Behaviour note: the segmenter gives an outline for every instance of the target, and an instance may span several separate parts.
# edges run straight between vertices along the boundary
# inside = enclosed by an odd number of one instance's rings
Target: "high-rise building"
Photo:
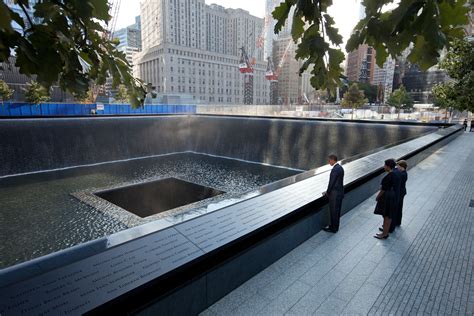
[[[295,50],[294,45],[292,45],[292,38],[288,36],[284,37],[279,37],[273,41],[273,58],[278,68],[279,66],[278,90],[279,102],[285,104],[296,104],[300,99],[301,95],[299,89],[301,79],[298,74],[300,66],[300,63],[294,58]]]
[[[358,82],[373,83],[375,66],[375,50],[371,47],[366,44],[362,44],[355,50],[349,53],[347,57],[346,75],[347,75],[349,81]]]
[[[388,57],[384,63],[382,67],[380,67],[375,64],[374,68],[374,72],[372,84],[382,88],[382,94],[380,97],[379,101],[382,102],[386,101],[388,97],[393,91],[393,83],[394,79],[395,67],[396,63],[394,59]]]
[[[274,33],[274,29],[276,22],[272,17],[272,13],[276,6],[278,5],[279,1],[273,0],[266,0],[265,5],[265,19],[264,42],[264,57],[272,57],[273,51],[273,42],[276,38],[276,34]]]
[[[141,25],[139,17],[136,17],[136,23],[127,27],[120,29],[112,33],[112,38],[120,40],[117,48],[118,50],[123,52],[126,54],[127,60],[133,66],[133,55],[138,52],[141,51],[142,47],[141,31],[140,26]]]
[[[411,50],[411,46],[401,53],[401,55],[396,58],[395,63],[393,81],[393,90],[400,88],[402,84],[416,103],[421,103],[423,104],[432,103],[432,87],[436,84],[446,82],[449,78],[446,71],[439,69],[436,65],[425,71],[421,70],[417,65],[412,64],[407,60]]]
[[[290,11],[287,20],[278,34],[274,33],[276,21],[272,16],[273,11],[283,0],[266,0],[266,7],[265,34],[265,57],[271,57],[276,68],[275,71],[279,74],[278,83],[278,96],[279,102],[286,104],[293,104],[303,102],[312,96],[314,91],[310,84],[310,73],[307,71],[300,76],[299,72],[302,62],[296,59],[296,52],[297,44],[294,43],[291,36],[291,29],[293,21],[294,6]]]
[[[273,53],[273,42],[280,37],[288,37],[291,33],[291,28],[293,20],[294,7],[291,9],[286,22],[278,34],[274,34],[274,29],[277,21],[273,18],[272,13],[275,8],[283,1],[281,0],[266,0],[265,15],[265,29],[264,34],[265,46],[264,52],[265,57],[272,57]]]
[[[141,28],[141,20],[139,15],[135,19],[135,23],[131,25],[121,29],[117,30],[112,33],[112,38],[119,41],[119,44],[117,45],[117,49],[125,54],[126,59],[132,68],[132,72],[136,78],[137,74],[137,68],[134,62],[134,57],[137,53],[141,51],[142,47]],[[107,77],[104,88],[108,96],[112,96],[116,94],[117,90],[112,88],[112,83],[113,81],[111,77]]]
[[[119,50],[123,47],[128,46],[137,48],[141,50],[142,45],[141,44],[141,33],[140,28],[136,25],[138,24],[134,24],[127,27],[118,30],[114,32],[113,32],[112,36],[114,39],[118,39],[120,41],[118,46],[117,47]]]
[[[278,92],[279,102],[283,104],[299,104],[303,103],[308,99],[312,97],[314,93],[314,89],[310,84],[310,80],[311,74],[307,71],[300,75],[299,70],[303,62],[295,58],[297,45],[293,43],[291,35],[280,36],[275,40],[273,42],[273,59],[278,69],[279,76],[278,81]]]
[[[375,68],[375,50],[371,47],[366,44],[361,44],[357,49],[353,51],[348,53],[347,57],[346,70],[346,74],[349,81],[370,83],[373,84]],[[361,1],[359,5],[359,19],[365,18],[365,8]]]
[[[402,82],[405,87],[407,91],[412,97],[415,102],[425,104],[433,102],[432,97],[432,93],[431,91],[434,85],[445,82],[449,79],[446,72],[435,67],[432,68],[427,71],[423,71],[416,65],[408,65],[403,77]]]
[[[257,48],[257,41],[264,28],[264,20],[253,16],[241,9],[227,9],[218,5],[206,5],[204,0],[143,0],[141,6],[142,42],[143,50],[135,59],[138,77],[147,83],[151,83],[158,95],[179,96],[201,103],[244,104],[244,75],[239,72],[240,48],[244,47],[253,63],[254,72],[253,99],[255,104],[267,104],[269,100],[269,85],[265,77],[266,64],[263,55],[263,49]]]

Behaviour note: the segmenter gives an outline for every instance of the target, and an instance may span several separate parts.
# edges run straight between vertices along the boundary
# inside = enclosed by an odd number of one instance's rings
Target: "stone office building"
[[[227,9],[217,5],[206,5],[204,0],[146,0],[141,3],[142,40],[143,51],[137,55],[134,62],[137,66],[136,75],[146,83],[151,83],[158,95],[177,102],[184,99],[194,103],[213,104],[244,104],[244,75],[239,72],[240,47],[244,46],[250,58],[254,63],[254,104],[269,104],[269,84],[265,77],[266,63],[263,57],[263,49],[257,47],[257,40],[263,30],[264,23],[263,19],[252,16],[246,11],[239,9]]]

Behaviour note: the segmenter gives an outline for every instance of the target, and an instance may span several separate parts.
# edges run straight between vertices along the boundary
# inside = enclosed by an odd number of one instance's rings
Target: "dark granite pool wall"
[[[194,151],[230,157],[307,170],[326,164],[328,154],[333,153],[346,158],[406,139],[416,137],[427,132],[437,130],[437,127],[378,124],[369,124],[345,122],[332,122],[313,120],[301,120],[237,117],[215,117],[195,116],[190,118],[190,127],[193,135],[192,150]]]
[[[0,120],[0,176],[5,175],[45,170],[110,161],[149,156],[174,152],[186,151],[190,142],[187,118],[183,117],[139,117],[103,118],[22,119],[14,120]]]
[[[324,164],[329,153],[335,153],[342,157],[347,157],[420,135],[438,128],[429,126],[412,126],[381,124],[360,124],[341,122],[328,122],[313,120],[272,119],[266,118],[194,116],[173,116],[35,119],[0,120],[0,176],[118,160],[185,151],[192,151],[272,164],[300,169],[309,169]]]

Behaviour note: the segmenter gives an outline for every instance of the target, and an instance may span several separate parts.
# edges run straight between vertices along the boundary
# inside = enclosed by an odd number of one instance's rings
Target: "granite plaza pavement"
[[[402,315],[412,314],[459,315],[474,315],[474,133],[464,133],[408,171],[409,175],[402,226],[386,240],[378,240],[373,237],[382,221],[380,216],[374,216],[375,194],[342,217],[340,231],[335,235],[322,231],[311,238],[201,313],[202,316],[229,315]]]

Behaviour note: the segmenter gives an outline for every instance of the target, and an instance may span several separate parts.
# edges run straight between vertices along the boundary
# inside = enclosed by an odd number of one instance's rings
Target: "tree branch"
[[[26,17],[30,25],[30,28],[33,28],[34,26],[34,24],[25,7],[24,8],[24,4],[20,1],[18,1],[18,4],[22,10]],[[28,30],[24,30],[25,32]]]

